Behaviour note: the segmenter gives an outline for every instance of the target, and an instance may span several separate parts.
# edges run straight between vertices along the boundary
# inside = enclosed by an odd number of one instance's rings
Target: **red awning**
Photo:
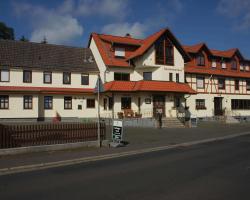
[[[196,93],[189,85],[184,83],[180,83],[164,81],[147,81],[141,80],[143,81],[115,81],[109,82],[104,85],[105,91],[120,92],[134,92],[141,91],[160,92],[172,92],[181,93],[196,94]]]
[[[17,86],[0,86],[0,92],[32,92],[36,93],[53,94],[74,94],[89,93],[93,93],[94,89],[93,88],[87,89],[89,88],[64,88],[46,87],[35,87]]]

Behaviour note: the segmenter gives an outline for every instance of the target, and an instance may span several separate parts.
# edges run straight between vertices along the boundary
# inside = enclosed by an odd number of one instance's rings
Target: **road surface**
[[[75,199],[88,200],[92,199],[123,200],[127,199],[144,200],[150,199],[155,200],[163,199],[174,200],[212,200],[216,199],[221,200],[241,200],[250,200],[250,136],[245,136],[223,141],[189,147],[184,147],[139,155],[94,162],[38,171],[2,176],[0,176],[0,200],[23,199],[32,199],[36,200],[41,199]]]

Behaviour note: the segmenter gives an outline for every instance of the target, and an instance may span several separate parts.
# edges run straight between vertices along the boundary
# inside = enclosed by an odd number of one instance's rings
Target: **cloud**
[[[159,30],[160,28],[164,28],[168,25],[169,25],[171,21],[173,22],[178,15],[182,12],[184,8],[184,3],[180,0],[167,0],[163,5],[162,2],[156,2],[156,7],[152,8],[152,12],[157,12],[157,14],[149,17],[145,19],[141,22],[134,22],[120,21],[116,23],[112,23],[104,25],[101,31],[107,34],[111,34],[120,36],[124,36],[127,33],[131,33],[132,37],[141,38],[145,37],[146,33],[151,32],[155,30]],[[166,12],[166,9],[168,9],[168,12]]]
[[[241,30],[245,30],[250,28],[250,1],[248,0],[240,0],[242,1],[236,0],[220,0],[217,6],[216,11],[220,14],[224,16],[233,20],[235,30],[236,29]]]
[[[123,18],[127,15],[128,11],[128,0],[80,0],[77,5],[76,14],[82,16],[94,15],[105,16],[120,18]]]
[[[36,42],[41,42],[45,36],[49,43],[62,44],[68,44],[72,42],[76,37],[82,36],[83,32],[83,28],[79,23],[78,19],[69,14],[63,14],[70,9],[69,1],[65,1],[63,5],[57,9],[48,9],[44,7],[30,4],[23,3],[19,3],[15,2],[13,5],[16,14],[20,16],[24,16],[28,17],[28,19],[32,27],[33,31],[31,32],[31,36],[30,40]]]
[[[128,0],[64,0],[60,5],[54,8],[47,8],[43,6],[31,4],[32,3],[17,2],[17,1],[13,3],[14,13],[19,17],[26,17],[27,21],[31,26],[32,29],[30,41],[40,42],[45,36],[49,43],[70,44],[74,39],[83,35],[83,26],[79,23],[79,18],[84,17],[91,17],[95,16],[104,17],[111,17],[117,20],[121,20],[127,15],[128,11]],[[141,27],[137,24],[132,26],[134,32],[138,34]]]
[[[107,34],[111,34],[119,36],[125,36],[126,33],[128,33],[132,35],[132,37],[141,38],[145,36],[145,31],[147,30],[147,26],[143,24],[138,22],[132,23],[125,22],[123,23],[114,23],[105,25],[102,29],[102,32]]]

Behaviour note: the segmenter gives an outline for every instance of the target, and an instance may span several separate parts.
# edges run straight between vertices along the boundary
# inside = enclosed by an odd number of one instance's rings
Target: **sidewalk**
[[[228,136],[234,134],[238,134],[246,132],[250,132],[250,123],[235,124],[233,125],[220,124],[215,122],[208,123],[201,123],[198,128],[163,129],[143,128],[125,128],[125,140],[130,143],[126,147],[118,148],[112,148],[104,147],[99,149],[97,148],[83,148],[71,150],[57,151],[52,152],[32,153],[27,154],[10,156],[6,156],[0,157],[0,169],[22,166],[61,161],[67,160],[78,159],[86,157],[98,156],[111,154],[116,153],[121,153],[130,151],[139,150],[177,144],[215,138],[220,137]],[[108,140],[111,135],[111,130],[109,127],[107,130]]]

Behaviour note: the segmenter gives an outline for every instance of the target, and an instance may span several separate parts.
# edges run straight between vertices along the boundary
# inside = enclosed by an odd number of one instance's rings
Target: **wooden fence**
[[[18,147],[35,146],[44,145],[59,144],[81,142],[90,141],[94,141],[98,139],[97,130],[97,123],[60,123],[56,124],[48,123],[43,123],[41,124],[38,123],[34,124],[22,124],[0,125],[0,148],[9,148]],[[100,127],[101,138],[103,141],[106,137],[106,127],[104,123],[100,123]]]

